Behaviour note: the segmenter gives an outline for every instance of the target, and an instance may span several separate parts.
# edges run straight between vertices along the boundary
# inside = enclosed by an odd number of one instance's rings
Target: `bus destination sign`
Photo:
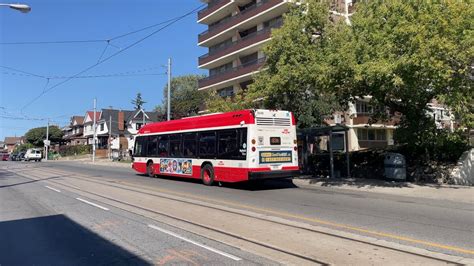
[[[292,152],[290,151],[261,151],[259,155],[261,164],[270,163],[291,163],[292,161]]]

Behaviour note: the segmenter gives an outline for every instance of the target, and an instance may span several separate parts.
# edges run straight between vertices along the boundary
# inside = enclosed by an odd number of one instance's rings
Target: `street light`
[[[6,6],[19,11],[23,13],[27,13],[31,11],[31,7],[25,4],[0,4],[0,6]]]

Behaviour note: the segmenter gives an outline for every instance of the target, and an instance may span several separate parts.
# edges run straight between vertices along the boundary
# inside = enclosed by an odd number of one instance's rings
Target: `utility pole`
[[[111,146],[112,138],[111,140],[112,126],[112,117],[110,114],[109,119],[109,159],[113,158],[112,157],[111,150]]]
[[[93,107],[94,105],[93,118],[93,142],[92,147],[93,151],[92,158],[92,162],[95,162],[96,150],[96,98],[94,98]]]
[[[45,161],[49,160],[48,159],[49,145],[49,125],[50,121],[48,117],[46,132],[46,136],[45,151]]]
[[[171,94],[171,58],[168,58],[168,70],[167,68],[168,80],[167,97],[167,119],[169,122],[170,118],[170,112],[171,106],[170,108]]]
[[[142,127],[145,126],[145,112],[143,108],[141,109],[143,118],[142,121]]]

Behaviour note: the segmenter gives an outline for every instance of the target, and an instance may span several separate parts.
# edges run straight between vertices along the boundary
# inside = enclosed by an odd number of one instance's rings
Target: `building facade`
[[[282,15],[288,10],[288,4],[286,0],[205,0],[208,6],[198,12],[198,23],[207,25],[208,29],[198,35],[198,45],[208,49],[208,53],[199,57],[198,62],[199,68],[209,70],[209,76],[199,81],[199,90],[212,90],[224,97],[233,96],[237,91],[246,89],[248,85],[252,83],[252,75],[258,72],[265,60],[265,56],[262,52],[262,46],[271,39],[271,30],[281,26],[283,21]]]

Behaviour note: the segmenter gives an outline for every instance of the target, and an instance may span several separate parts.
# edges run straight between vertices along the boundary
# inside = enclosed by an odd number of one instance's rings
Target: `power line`
[[[48,92],[62,85],[69,81],[75,77],[80,75],[88,71],[118,55],[137,45],[147,39],[186,17],[194,13],[205,5],[200,5],[200,6],[171,21],[163,26],[142,38],[129,45],[113,54],[98,62],[90,66],[61,82],[60,82],[46,90],[25,105],[20,109],[23,110],[37,100],[42,96]]]
[[[66,44],[89,43],[94,43],[105,42],[110,43],[110,41],[116,40],[136,33],[144,31],[148,29],[156,27],[173,21],[180,18],[182,16],[179,16],[174,18],[151,25],[135,30],[122,34],[118,35],[108,39],[101,39],[79,40],[68,40],[46,41],[34,41],[12,42],[0,42],[0,45],[30,45],[51,44]],[[198,8],[200,8],[204,5],[202,5]]]
[[[96,75],[90,75],[78,76],[74,77],[75,79],[84,78],[97,78],[118,77],[142,76],[165,75],[165,73],[155,73],[139,74],[141,73],[157,69],[161,69],[161,67],[150,67],[141,69],[116,73]],[[7,66],[0,66],[0,67],[13,70],[22,73],[22,74],[11,72],[2,72],[2,74],[30,77],[35,77],[52,80],[57,79],[65,79],[70,78],[73,76],[50,75],[48,76],[36,74],[29,72],[12,68]]]

